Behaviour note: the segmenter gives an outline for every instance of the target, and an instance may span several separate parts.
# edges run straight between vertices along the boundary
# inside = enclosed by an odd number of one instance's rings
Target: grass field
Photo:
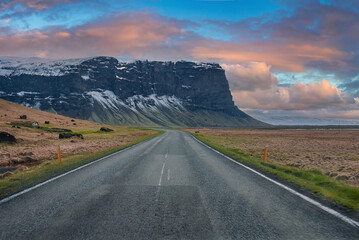
[[[194,130],[189,130],[196,137],[210,146],[239,161],[253,166],[264,171],[274,174],[281,178],[294,183],[305,189],[307,189],[320,196],[333,200],[338,203],[359,212],[359,189],[356,178],[346,182],[349,178],[338,179],[339,174],[334,174],[328,170],[328,165],[332,169],[338,169],[347,174],[352,171],[354,176],[359,173],[357,150],[352,152],[351,149],[356,147],[355,136],[359,135],[359,131],[341,133],[337,132],[317,131],[313,130],[305,131],[267,130],[218,130],[204,129],[196,134]],[[267,164],[262,162],[263,150],[265,144],[269,144],[269,151]],[[336,142],[338,146],[330,151],[326,148],[331,148],[331,141]],[[335,149],[341,149],[336,152]],[[349,160],[350,164],[346,165]]]

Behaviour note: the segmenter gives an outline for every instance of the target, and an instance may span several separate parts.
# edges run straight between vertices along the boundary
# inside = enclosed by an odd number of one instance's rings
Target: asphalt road
[[[57,179],[1,204],[0,205],[0,239],[359,239],[359,229],[317,207],[262,177],[216,153],[198,142],[187,133],[176,131],[167,131],[166,133]]]

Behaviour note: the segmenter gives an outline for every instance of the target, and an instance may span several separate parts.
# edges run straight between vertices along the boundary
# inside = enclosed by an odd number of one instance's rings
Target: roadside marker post
[[[57,149],[58,159],[58,163],[61,164],[62,162],[61,154],[60,145],[58,145]]]
[[[269,145],[265,145],[264,151],[263,162],[266,163],[267,161],[268,146]]]

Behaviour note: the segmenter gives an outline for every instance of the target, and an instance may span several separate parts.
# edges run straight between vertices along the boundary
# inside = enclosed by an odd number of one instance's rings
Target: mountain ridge
[[[240,111],[234,104],[225,73],[219,64],[181,61],[175,62],[147,61],[119,62],[116,58],[101,56],[92,58],[61,60],[25,59],[0,58],[0,98],[31,107],[68,116],[109,124],[143,126],[156,127],[160,126],[171,127],[258,127],[267,125]]]

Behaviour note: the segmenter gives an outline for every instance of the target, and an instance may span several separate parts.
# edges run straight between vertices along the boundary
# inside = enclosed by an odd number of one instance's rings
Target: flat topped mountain
[[[234,105],[225,73],[219,64],[190,62],[181,61],[177,62],[140,61],[130,62],[120,62],[116,59],[111,57],[100,57],[80,59],[60,60],[47,60],[36,58],[0,58],[0,98],[31,107],[72,117],[110,124],[145,126],[187,127],[255,127],[264,126],[265,124],[252,118],[240,110]]]

